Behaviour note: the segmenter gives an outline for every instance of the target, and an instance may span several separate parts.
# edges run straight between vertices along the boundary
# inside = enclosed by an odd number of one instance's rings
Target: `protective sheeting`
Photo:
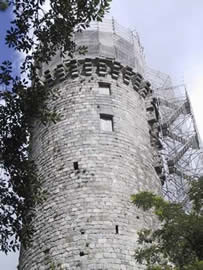
[[[165,73],[159,71],[147,66],[145,69],[144,78],[150,81],[152,89],[153,89],[154,93],[155,96],[158,97],[174,99],[175,98],[175,94],[173,84],[172,86],[172,81],[169,75]]]
[[[133,32],[126,28],[121,26],[113,19],[107,19],[100,23],[92,23],[90,27],[86,30],[82,32],[75,33],[75,42],[79,48],[79,46],[83,46],[87,47],[87,53],[84,55],[87,57],[102,57],[114,59],[124,65],[132,67],[136,71],[144,75],[145,61],[144,52],[143,48],[140,43],[140,40],[138,34]]]

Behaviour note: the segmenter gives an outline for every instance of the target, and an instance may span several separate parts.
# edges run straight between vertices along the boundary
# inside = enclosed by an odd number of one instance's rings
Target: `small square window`
[[[100,124],[101,130],[111,132],[113,131],[113,116],[111,115],[104,114],[100,114]]]
[[[111,94],[110,85],[109,83],[99,82],[99,94],[104,95],[110,95]]]

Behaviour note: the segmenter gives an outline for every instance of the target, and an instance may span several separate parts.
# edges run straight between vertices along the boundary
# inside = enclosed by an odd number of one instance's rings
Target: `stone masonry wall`
[[[144,268],[137,264],[133,256],[137,245],[137,232],[144,227],[153,227],[154,221],[153,217],[137,208],[131,203],[130,195],[145,190],[159,193],[161,185],[153,165],[153,152],[150,143],[149,127],[145,105],[145,98],[149,93],[149,88],[145,81],[135,80],[140,76],[128,68],[122,67],[119,63],[108,60],[102,60],[106,69],[100,69],[100,59],[85,59],[78,62],[70,62],[57,67],[60,71],[57,79],[57,68],[54,73],[46,70],[45,75],[46,82],[52,87],[60,89],[59,97],[54,101],[50,101],[50,107],[60,113],[61,119],[55,124],[51,123],[46,126],[36,124],[33,133],[33,143],[32,156],[38,167],[39,175],[43,181],[43,187],[48,191],[47,200],[38,208],[37,217],[34,222],[36,230],[31,247],[26,250],[21,250],[19,270],[47,270],[52,269],[81,270],[135,270]],[[109,123],[113,123],[113,130],[102,130],[101,117]],[[99,91],[106,88],[110,89],[110,94]],[[54,264],[56,268],[51,268]]]

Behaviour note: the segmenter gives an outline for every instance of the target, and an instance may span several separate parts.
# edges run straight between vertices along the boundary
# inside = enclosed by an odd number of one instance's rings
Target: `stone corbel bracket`
[[[50,87],[52,87],[64,81],[69,79],[76,80],[82,77],[89,77],[95,75],[99,77],[110,77],[115,80],[122,80],[123,84],[129,85],[137,92],[138,92],[141,97],[145,99],[145,98],[152,93],[149,81],[145,81],[141,74],[135,72],[132,68],[128,66],[124,66],[119,62],[112,59],[104,58],[85,58],[83,59],[68,59],[61,62],[57,64],[55,69],[51,71],[52,70],[46,69],[43,73],[42,81]]]
[[[150,95],[146,98],[145,103],[145,104],[147,115],[147,120],[149,125],[150,141],[152,147],[154,152],[153,159],[153,165],[157,174],[161,181],[163,185],[165,180],[163,161],[161,156],[159,152],[162,148],[162,142],[161,144],[159,133],[160,133],[159,114],[158,109],[156,105],[156,101],[154,97]]]

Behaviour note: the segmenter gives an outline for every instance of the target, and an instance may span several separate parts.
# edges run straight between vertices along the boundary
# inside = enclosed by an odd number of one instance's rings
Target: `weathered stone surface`
[[[61,115],[61,120],[55,124],[49,124],[48,126],[36,125],[33,131],[32,146],[32,156],[38,167],[39,175],[43,181],[43,186],[48,192],[47,200],[38,209],[37,217],[34,222],[36,230],[31,248],[21,251],[19,270],[49,270],[53,262],[59,269],[74,270],[78,269],[87,270],[125,270],[144,269],[138,265],[133,257],[137,239],[137,232],[144,227],[152,227],[154,223],[154,217],[139,210],[130,201],[131,194],[144,190],[160,193],[161,183],[153,167],[153,159],[148,122],[144,99],[133,87],[130,77],[132,72],[126,75],[127,81],[123,81],[122,74],[114,71],[113,79],[110,71],[100,76],[95,67],[89,64],[91,68],[92,75],[79,73],[80,66],[72,70],[72,77],[68,77],[56,86],[60,89],[60,95],[58,99],[50,102],[50,107],[55,108]],[[101,131],[100,120],[100,114],[111,115],[113,122],[113,131]],[[99,82],[110,84],[110,96],[99,92]]]

